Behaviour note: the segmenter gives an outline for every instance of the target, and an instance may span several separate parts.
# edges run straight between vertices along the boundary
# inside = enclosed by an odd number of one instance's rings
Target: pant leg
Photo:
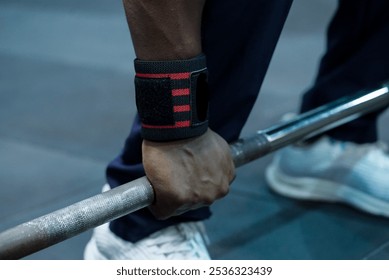
[[[317,78],[312,88],[304,94],[301,108],[303,112],[350,94],[366,89],[373,89],[389,78],[389,0],[340,0],[337,10],[329,26],[327,36],[327,50],[321,61]],[[377,140],[377,118],[381,112],[376,112],[367,115],[327,133],[330,136],[339,140],[361,143],[373,142]]]
[[[292,0],[208,0],[204,11],[202,31],[203,50],[207,57],[207,63],[209,71],[210,106],[209,127],[229,142],[237,139],[254,104],[277,41],[289,10]],[[209,208],[205,207],[201,209],[190,211],[182,215],[162,221],[157,221],[147,209],[142,209],[136,212],[111,222],[110,229],[119,236],[128,241],[135,242],[158,230],[177,223],[202,220],[209,218],[211,214]],[[107,167],[107,178],[111,188],[145,175],[142,165],[140,128],[139,119],[136,118],[122,153]]]

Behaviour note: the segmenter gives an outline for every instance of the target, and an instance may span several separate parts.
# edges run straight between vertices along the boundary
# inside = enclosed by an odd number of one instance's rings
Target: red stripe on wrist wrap
[[[134,64],[136,73],[135,78],[136,101],[139,115],[142,123],[142,134],[143,138],[153,141],[170,141],[184,139],[199,136],[206,132],[208,125],[208,95],[206,62],[204,54],[187,60],[163,61],[149,61],[135,60]]]

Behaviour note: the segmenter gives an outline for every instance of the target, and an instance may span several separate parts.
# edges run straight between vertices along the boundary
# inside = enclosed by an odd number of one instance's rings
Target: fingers
[[[187,187],[181,186],[180,191],[174,190],[167,190],[161,186],[154,188],[156,189],[155,200],[153,204],[149,208],[152,213],[157,219],[163,220],[173,216],[177,216],[189,211],[212,205],[215,201],[224,197],[229,193],[230,184],[228,178],[225,176],[220,185],[213,185],[209,183],[203,183],[201,187],[192,186],[192,184],[187,185]]]
[[[147,177],[153,186],[155,193],[155,200],[153,205],[149,207],[151,212],[159,219],[166,219],[172,216],[179,215],[188,211],[211,205],[215,201],[227,195],[229,191],[229,186],[235,176],[235,169],[228,144],[217,134],[209,130],[207,133],[197,138],[173,143],[156,143],[144,142],[143,149],[144,164]]]

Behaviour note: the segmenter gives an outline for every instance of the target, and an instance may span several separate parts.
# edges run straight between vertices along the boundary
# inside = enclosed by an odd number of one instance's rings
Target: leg
[[[312,88],[304,96],[301,111],[306,111],[355,92],[376,87],[389,78],[389,54],[388,50],[389,38],[389,19],[386,12],[389,8],[389,2],[382,0],[373,1],[363,0],[354,1],[350,0],[340,0],[338,9],[328,29],[327,40],[327,51],[322,59],[317,78]],[[373,142],[377,141],[377,118],[380,112],[370,114],[348,124],[331,131],[327,135],[339,140],[361,143]]]
[[[369,143],[377,141],[377,118],[380,112],[375,112],[328,132],[325,137],[305,145],[287,147],[277,154],[273,162],[266,171],[266,178],[271,188],[278,193],[292,198],[336,202],[342,202],[369,213],[389,217],[389,194],[387,190],[387,183],[389,171],[389,158],[380,145]],[[306,111],[346,95],[365,89],[373,88],[389,78],[389,55],[387,48],[389,41],[389,19],[385,13],[389,6],[388,1],[348,0],[341,0],[337,11],[329,27],[327,51],[321,62],[318,76],[313,87],[304,95],[302,107],[302,111]]]

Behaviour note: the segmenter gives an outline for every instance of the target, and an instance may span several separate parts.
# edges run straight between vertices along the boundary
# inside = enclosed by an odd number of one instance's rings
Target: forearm
[[[191,58],[201,53],[201,20],[204,4],[206,0],[123,0],[127,20],[130,30],[135,51],[137,58],[143,60],[170,60]]]

